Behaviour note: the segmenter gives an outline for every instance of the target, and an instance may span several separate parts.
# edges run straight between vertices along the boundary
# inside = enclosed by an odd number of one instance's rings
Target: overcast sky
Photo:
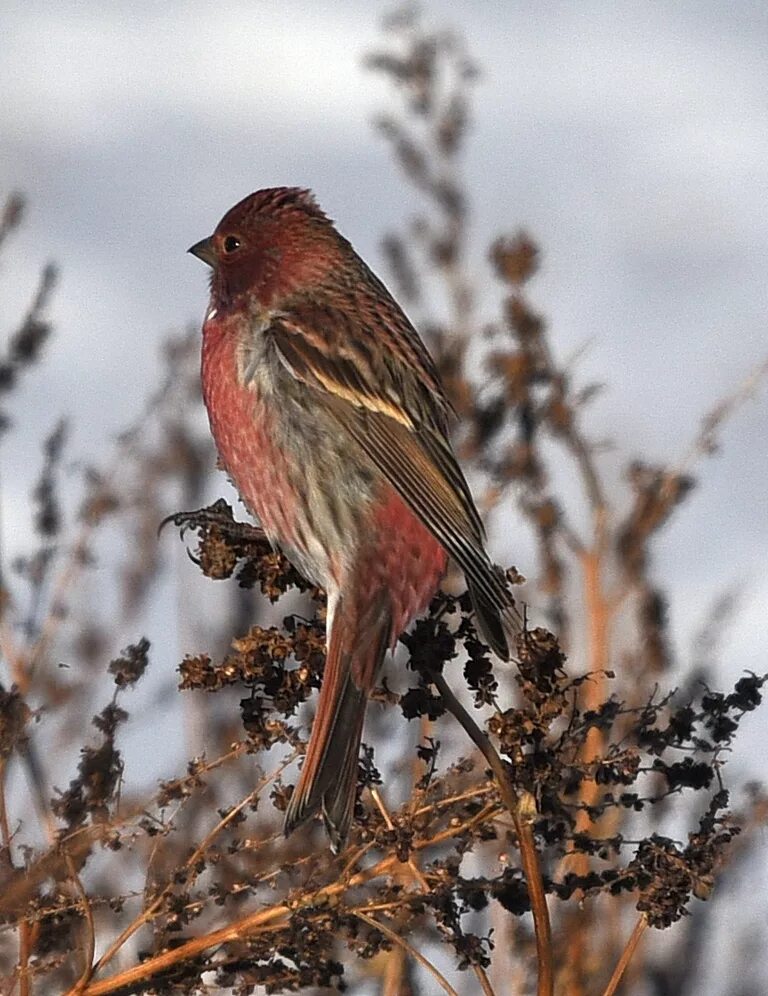
[[[90,454],[134,416],[166,331],[202,317],[206,298],[206,274],[184,249],[207,233],[234,202],[260,186],[306,184],[373,267],[381,270],[380,234],[406,217],[414,202],[369,122],[391,99],[382,81],[361,69],[362,55],[379,41],[380,5],[360,2],[65,2],[0,2],[0,194],[18,188],[30,199],[26,224],[0,265],[4,323],[25,305],[42,262],[55,259],[63,274],[51,309],[57,336],[16,399],[14,415],[25,431],[2,443],[3,523],[6,550],[20,527],[31,454],[60,411],[74,417],[73,456]],[[543,247],[543,267],[530,292],[550,322],[561,356],[590,345],[581,370],[610,386],[594,410],[594,435],[611,434],[623,454],[668,460],[684,452],[699,417],[746,376],[766,354],[768,231],[768,6],[762,2],[572,2],[439,0],[427,6],[428,18],[461,30],[483,70],[466,169],[478,247],[499,231],[525,226]],[[729,673],[765,667],[768,542],[768,432],[765,387],[725,428],[723,452],[701,468],[701,487],[666,535],[657,569],[676,594],[672,623],[682,647],[721,589],[744,584],[743,611],[727,652]]]

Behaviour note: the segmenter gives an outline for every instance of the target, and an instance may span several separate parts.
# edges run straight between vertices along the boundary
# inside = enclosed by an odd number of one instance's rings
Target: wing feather
[[[419,445],[420,439],[379,414],[342,411],[337,409],[337,415],[355,440],[461,568],[476,600],[480,599],[488,607],[496,606],[500,610],[515,605],[501,573],[491,562],[484,548],[481,524],[476,510],[470,499],[454,489],[441,471]]]
[[[345,312],[304,307],[300,313],[282,314],[267,330],[281,361],[295,378],[319,393],[319,401],[329,407],[343,427],[464,572],[486,638],[500,656],[509,657],[508,635],[520,629],[520,616],[500,570],[492,564],[484,548],[485,530],[447,436],[447,405],[431,365],[413,371],[384,351],[381,357],[354,336],[357,327]],[[412,337],[417,335],[398,308],[398,314]]]

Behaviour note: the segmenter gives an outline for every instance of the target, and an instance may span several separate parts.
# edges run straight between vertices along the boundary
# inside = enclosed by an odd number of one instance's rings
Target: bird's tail
[[[343,602],[339,599],[329,617],[330,628],[326,664],[315,718],[302,770],[287,810],[284,825],[286,836],[318,812],[322,815],[334,852],[339,852],[346,838],[354,814],[359,751],[368,696],[373,687],[390,639],[391,619],[388,611],[376,611],[377,599],[370,602],[363,619],[356,613],[345,614]]]

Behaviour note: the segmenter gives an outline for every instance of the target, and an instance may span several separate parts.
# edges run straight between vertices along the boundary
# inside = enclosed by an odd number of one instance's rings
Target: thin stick
[[[20,924],[19,933],[19,959],[18,974],[19,996],[30,996],[29,960],[31,952],[31,928],[29,922],[25,920]]]
[[[455,803],[473,799],[478,799],[490,794],[496,790],[491,786],[484,786],[475,788],[442,798],[414,810],[412,816],[418,816],[451,806]]]
[[[754,396],[761,381],[768,376],[768,357],[762,360],[733,391],[722,399],[703,417],[699,431],[686,452],[677,465],[673,473],[669,474],[663,487],[668,498],[672,478],[681,476],[703,455],[712,454],[715,431],[721,427],[739,407]]]
[[[376,787],[370,786],[370,793],[381,813],[386,825],[389,830],[394,830],[395,827],[387,808],[379,791]],[[429,886],[422,872],[415,862],[413,858],[409,857],[406,863],[417,883],[424,892],[429,892]]]
[[[80,900],[80,905],[85,923],[86,938],[83,969],[80,977],[73,990],[73,994],[79,994],[83,992],[93,974],[96,939],[93,912],[88,895],[77,872],[71,856],[67,855],[66,860],[67,869]]]
[[[18,982],[20,996],[28,996],[29,990],[28,964],[30,953],[30,923],[25,919],[18,924],[18,962],[14,975]],[[1,758],[0,763],[0,841],[9,872],[13,873],[14,869],[11,846],[12,840],[7,813],[5,791],[6,767],[6,758]]]
[[[501,758],[490,741],[456,697],[441,674],[430,671],[431,679],[436,686],[446,706],[481,752],[488,763],[495,777],[501,797],[515,824],[523,870],[526,878],[534,924],[538,969],[538,996],[553,996],[554,986],[551,927],[541,871],[530,819],[522,812],[525,808],[509,780]]]
[[[273,773],[265,778],[218,822],[206,836],[182,867],[186,870],[194,867],[199,858],[203,856],[215,838],[253,799],[259,795],[269,783],[279,776],[282,772],[297,757],[294,751]],[[169,886],[166,886],[149,906],[144,909],[118,936],[104,953],[95,967],[94,973],[103,968],[135,933],[158,911],[168,894]]]
[[[487,975],[482,966],[475,964],[472,967],[477,977],[482,989],[484,996],[496,996]]]
[[[378,931],[394,943],[402,948],[431,973],[444,991],[450,996],[458,996],[457,992],[434,965],[423,955],[403,938],[390,928],[364,913],[356,911],[354,915]]]
[[[625,971],[629,964],[648,925],[645,917],[641,915],[638,919],[602,996],[614,996],[617,990]]]
[[[612,626],[617,608],[606,589],[604,578],[608,540],[608,524],[605,509],[595,508],[593,512],[593,529],[592,546],[580,557],[588,633],[588,669],[592,677],[582,688],[580,696],[581,708],[585,711],[597,710],[606,697]],[[588,907],[567,916],[566,960],[574,991],[583,994],[587,992],[585,969],[591,932],[592,913]],[[576,816],[575,833],[594,836],[596,825],[590,813],[599,801],[601,789],[594,776],[584,778],[579,788],[579,810]],[[606,742],[605,732],[597,726],[591,726],[578,754],[584,765],[591,765],[604,754]],[[583,877],[589,872],[590,858],[571,845],[561,863],[561,868]]]
[[[164,970],[188,958],[196,957],[207,949],[231,941],[236,941],[274,926],[276,921],[282,926],[293,910],[290,906],[281,904],[257,912],[200,937],[194,938],[176,948],[165,952],[109,979],[91,986],[87,990],[87,996],[99,996],[120,989],[148,976]],[[306,905],[313,905],[327,896],[336,895],[346,887],[336,882],[333,888],[321,890],[306,899]],[[368,875],[359,874],[350,879],[350,884],[367,880]],[[393,865],[396,859],[393,857],[380,864]],[[379,864],[374,871],[379,875],[383,870]]]
[[[6,758],[0,758],[0,841],[2,848],[4,860],[8,867],[9,871],[13,871],[13,863],[11,851],[11,835],[6,805],[5,791],[6,773]]]

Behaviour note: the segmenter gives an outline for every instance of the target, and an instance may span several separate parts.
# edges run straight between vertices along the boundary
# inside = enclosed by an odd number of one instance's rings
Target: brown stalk
[[[588,623],[588,669],[592,676],[585,684],[583,704],[585,710],[596,710],[605,697],[606,689],[606,673],[609,663],[609,653],[611,605],[604,589],[603,579],[605,540],[604,511],[596,514],[596,535],[593,549],[585,552],[582,559],[586,612]],[[582,754],[582,761],[588,764],[599,758],[604,750],[604,735],[598,728],[593,727],[588,731]],[[599,799],[599,787],[593,779],[585,779],[582,784],[581,803],[586,806],[594,806]],[[582,809],[577,815],[576,832],[585,832],[591,824],[589,815]],[[585,865],[587,858],[583,855],[578,855],[578,859]]]
[[[637,921],[618,962],[604,991],[602,996],[613,996],[617,991],[625,971],[633,956],[648,925],[644,916],[640,916]]]
[[[730,394],[720,400],[703,418],[699,431],[691,443],[688,450],[668,477],[664,486],[664,496],[668,501],[671,482],[677,477],[683,476],[701,456],[711,454],[716,446],[715,433],[733,414],[739,408],[754,396],[762,380],[768,377],[768,357],[754,368]]]
[[[430,886],[413,857],[409,857],[407,864],[423,893],[430,892]],[[485,996],[494,996],[493,989],[483,967],[474,963],[472,967]],[[373,787],[369,790],[384,819],[389,830],[394,829],[394,824],[389,813],[377,788]]]
[[[51,584],[51,592],[48,598],[50,609],[33,644],[29,649],[25,663],[25,684],[19,686],[25,691],[42,659],[52,645],[63,623],[68,617],[69,600],[78,589],[77,583],[89,561],[88,554],[88,543],[104,521],[103,517],[89,517],[82,522],[65,560]],[[108,493],[135,447],[135,441],[161,410],[162,405],[169,392],[164,386],[149,398],[132,427],[121,435],[115,448],[111,459],[102,475],[101,492]]]
[[[6,757],[0,758],[0,840],[2,844],[4,862],[8,865],[9,870],[13,870],[13,863],[11,851],[11,837],[8,819],[5,791],[6,783]]]
[[[413,996],[413,990],[408,977],[408,954],[400,945],[394,945],[386,954],[385,962],[381,971],[381,996]]]
[[[422,806],[414,810],[413,815],[417,816],[427,813],[431,813],[436,809],[440,809],[449,807],[456,803],[471,799],[476,799],[483,796],[491,794],[494,790],[490,787],[480,787],[464,791],[457,794],[440,799],[428,805]]]
[[[614,607],[604,587],[603,574],[608,541],[607,513],[600,481],[588,446],[576,430],[572,429],[568,437],[568,443],[581,473],[582,482],[593,512],[593,537],[591,548],[583,548],[579,556],[583,575],[586,620],[588,625],[588,669],[592,676],[583,686],[583,709],[590,711],[596,710],[605,698],[607,681],[605,675],[609,664],[610,622]],[[582,911],[571,914],[565,970],[569,996],[587,996],[584,984],[585,968],[588,957],[588,932]],[[599,787],[594,779],[586,778],[581,783],[579,798],[580,806],[575,825],[575,833],[588,833],[594,828],[587,809],[599,801]],[[598,727],[592,727],[588,731],[581,753],[581,761],[587,765],[602,756],[605,748],[605,735]],[[575,851],[567,855],[564,862],[574,874],[584,876],[589,870],[589,859],[585,854]]]
[[[0,212],[0,248],[10,233],[20,225],[25,209],[25,199],[21,193],[17,192],[13,192],[5,197],[5,201]]]
[[[382,975],[382,986],[383,996],[398,996],[406,991],[407,975],[407,958],[411,948],[404,943],[396,943],[394,948],[387,956]],[[387,808],[377,787],[371,786],[370,793],[385,822],[388,829],[393,830],[394,824]],[[412,877],[423,892],[428,890],[428,885],[412,856],[408,857],[407,866],[411,873],[411,876],[399,874],[398,878],[405,879]],[[430,970],[435,966],[430,966]]]
[[[27,920],[21,922],[19,930],[19,947],[18,978],[19,996],[30,996],[29,960],[31,953],[31,926]]]
[[[486,972],[484,968],[480,965],[475,964],[472,967],[479,982],[484,996],[495,996],[494,991]]]
[[[434,965],[421,953],[393,930],[363,912],[357,911],[353,914],[359,919],[375,929],[401,948],[422,965],[434,977],[445,993],[451,996],[458,996],[457,992]]]
[[[31,925],[27,920],[23,920],[19,923],[18,950],[18,962],[15,976],[18,982],[20,996],[28,996],[29,988],[28,965],[31,947],[30,940]],[[3,854],[9,873],[13,874],[14,868],[11,847],[11,837],[8,819],[5,790],[5,781],[7,758],[0,758],[0,838],[2,842]]]
[[[370,793],[384,820],[386,825],[389,830],[394,830],[395,827],[389,812],[378,789],[372,786],[370,789]],[[406,863],[413,877],[423,892],[429,892],[429,885],[422,872],[418,867],[411,856]]]
[[[71,856],[67,856],[66,861],[68,873],[79,899],[79,905],[84,919],[85,929],[85,948],[83,958],[83,968],[80,978],[73,989],[73,996],[77,996],[84,990],[91,978],[94,970],[94,958],[96,942],[95,926],[92,907],[87,893],[78,874]]]
[[[532,827],[531,810],[531,800],[519,797],[507,776],[502,760],[490,741],[453,693],[442,675],[435,672],[430,677],[438,689],[445,705],[483,755],[494,775],[503,802],[512,817],[518,838],[522,866],[528,886],[536,943],[538,974],[538,996],[552,996],[554,988],[551,927],[540,865]]]
[[[145,812],[146,806],[142,805],[123,813],[108,824],[102,825],[90,825],[77,829],[60,841],[51,844],[50,848],[25,870],[25,874],[12,882],[0,896],[0,916],[16,916],[22,905],[28,901],[47,876],[57,879],[64,873],[60,870],[66,867],[66,861],[70,859],[76,862],[85,857],[96,842],[104,839],[108,831],[120,828]],[[237,758],[245,752],[247,743],[242,741],[231,750],[201,767],[199,771],[201,775],[216,770],[229,761]],[[55,831],[52,821],[49,826],[49,839],[54,839]]]

